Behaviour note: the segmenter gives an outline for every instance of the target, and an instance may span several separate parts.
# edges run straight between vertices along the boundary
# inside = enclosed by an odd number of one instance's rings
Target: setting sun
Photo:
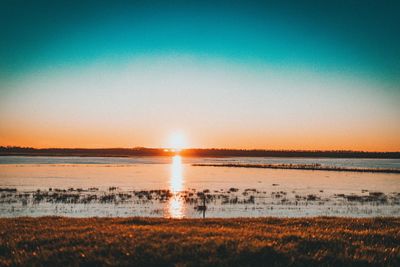
[[[187,141],[185,135],[181,132],[175,132],[169,136],[168,148],[172,149],[176,151],[179,151],[187,147]]]

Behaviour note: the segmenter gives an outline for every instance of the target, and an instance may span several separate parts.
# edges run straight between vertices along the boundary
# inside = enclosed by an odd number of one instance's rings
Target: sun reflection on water
[[[182,198],[178,195],[183,189],[184,184],[183,169],[182,160],[181,156],[177,155],[172,158],[171,170],[170,183],[170,189],[173,195],[170,199],[168,203],[168,217],[175,218],[183,218],[184,216],[183,203],[184,205]]]
[[[183,171],[182,160],[181,156],[177,155],[172,158],[171,172],[170,183],[170,190],[174,193],[178,192],[183,190]]]

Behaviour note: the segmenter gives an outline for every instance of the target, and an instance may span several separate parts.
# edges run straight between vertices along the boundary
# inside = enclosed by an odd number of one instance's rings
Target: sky
[[[0,145],[43,147],[168,147],[171,137],[184,136],[188,147],[209,148],[336,150],[400,151],[400,20],[400,1],[125,1],[38,1],[1,0],[0,6]]]

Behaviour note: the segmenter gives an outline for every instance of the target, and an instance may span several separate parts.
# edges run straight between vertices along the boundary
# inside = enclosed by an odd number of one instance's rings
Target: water
[[[181,217],[246,217],[269,216],[294,217],[311,216],[351,216],[360,217],[383,216],[400,216],[400,174],[313,171],[303,170],[255,169],[218,167],[195,167],[192,163],[307,164],[316,163],[329,166],[367,168],[387,168],[400,169],[400,159],[331,159],[297,158],[183,158],[177,156],[172,158],[162,157],[109,158],[97,157],[0,157],[0,217],[57,215],[81,217],[90,216],[124,216]]]
[[[367,168],[387,168],[400,169],[400,159],[347,159],[325,158],[293,158],[271,157],[231,157],[209,158],[188,157],[182,159],[183,164],[204,163],[237,163],[260,164],[313,164],[315,163],[328,166]],[[171,164],[171,158],[167,157],[82,157],[66,157],[14,156],[0,156],[0,165],[9,164],[93,164],[121,165],[128,164]]]

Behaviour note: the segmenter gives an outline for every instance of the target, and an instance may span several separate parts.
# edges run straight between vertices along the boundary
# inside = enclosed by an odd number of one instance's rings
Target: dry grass
[[[357,219],[347,218],[312,218],[290,219],[267,218],[247,219],[185,219],[181,220],[140,218],[82,218],[43,217],[41,218],[30,218],[0,219],[0,266],[19,266],[23,265],[34,266],[102,266],[106,265],[131,266],[309,266],[317,265],[332,266],[360,266],[371,265],[400,266],[400,218]]]

